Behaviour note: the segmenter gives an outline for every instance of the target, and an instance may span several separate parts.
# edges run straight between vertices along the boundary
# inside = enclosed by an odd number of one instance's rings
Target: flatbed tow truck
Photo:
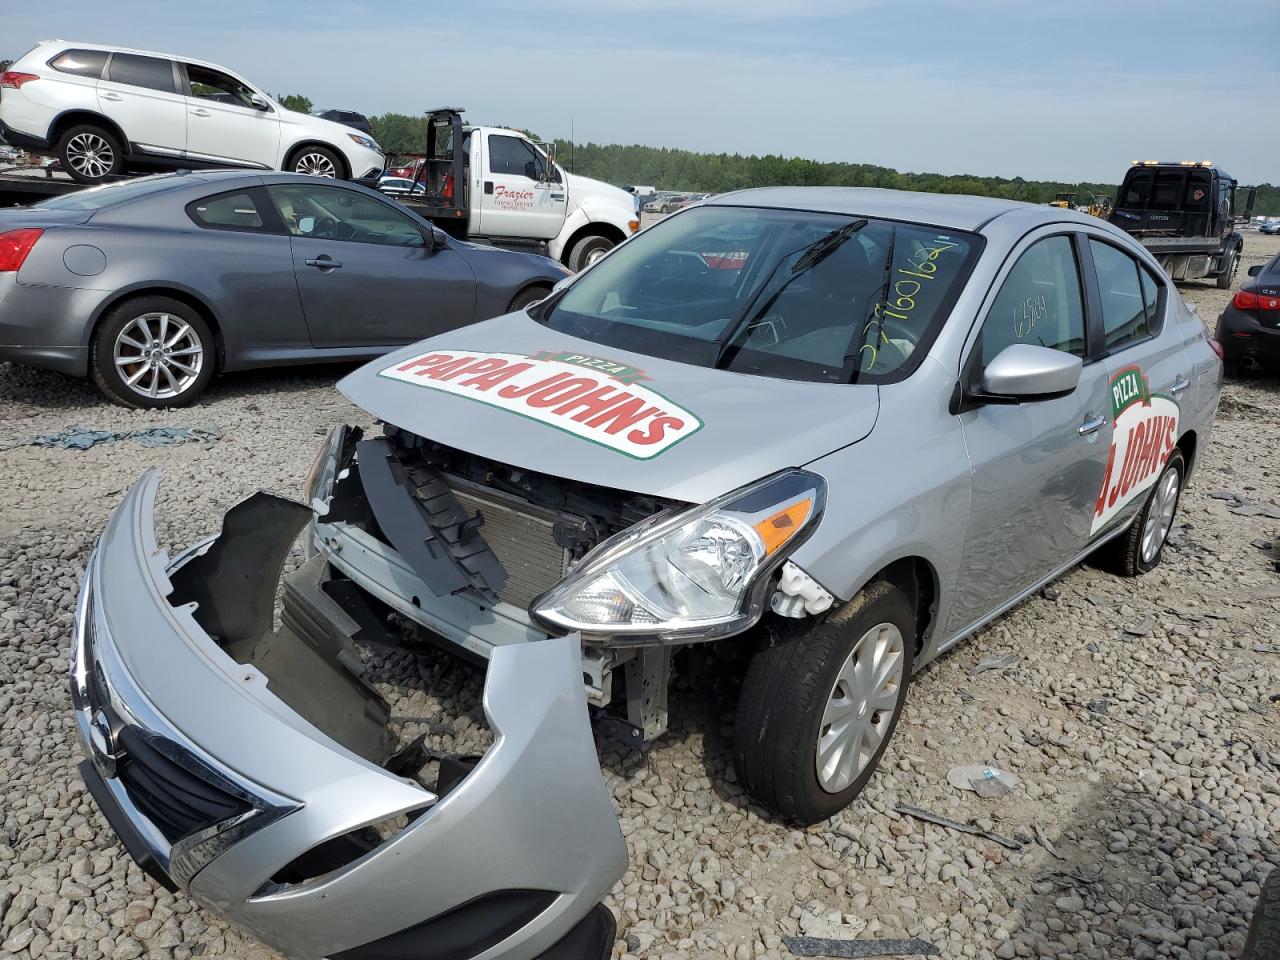
[[[68,176],[54,171],[45,170],[39,167],[0,164],[0,207],[29,205],[51,197],[84,189],[84,185],[77,183]]]
[[[1174,281],[1213,279],[1219,288],[1228,289],[1234,283],[1244,240],[1237,226],[1250,221],[1257,188],[1241,188],[1233,177],[1209,161],[1164,162],[1149,160],[1133,162],[1125,176],[1108,221],[1133,236],[1153,254]],[[1240,191],[1246,191],[1244,214],[1237,216]]]

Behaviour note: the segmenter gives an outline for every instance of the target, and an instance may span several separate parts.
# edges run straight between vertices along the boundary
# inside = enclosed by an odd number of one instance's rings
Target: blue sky
[[[1280,36],[1280,4],[1273,0],[1081,0],[1075,3],[1011,0],[652,0],[611,4],[593,0],[462,0],[453,3],[226,0],[214,5],[173,0],[7,4],[0,33],[0,57],[17,57],[39,39],[58,37],[154,49],[222,63],[273,92],[304,92],[319,105],[414,114],[435,105],[463,105],[471,121],[517,125],[546,135],[569,136],[571,120],[578,139],[874,163],[905,170],[1116,182],[1131,159],[1212,159],[1246,182],[1280,182],[1280,124],[1277,120],[1277,61],[1264,51]]]

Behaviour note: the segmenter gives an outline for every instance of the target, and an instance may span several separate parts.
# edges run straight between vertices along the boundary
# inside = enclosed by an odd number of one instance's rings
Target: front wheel
[[[285,168],[289,172],[333,179],[342,179],[342,162],[333,151],[323,147],[313,146],[302,148],[294,153]]]
[[[113,309],[104,319],[95,333],[91,348],[91,370],[94,381],[108,398],[122,405],[143,408],[179,407],[189,404],[204,390],[215,371],[215,349],[212,334],[206,322],[189,306],[167,297],[153,296],[130,300]]]
[[[591,235],[579,239],[572,248],[569,255],[567,265],[571,271],[578,272],[595,263],[611,250],[616,245],[613,241],[605,236]]]
[[[1237,273],[1240,260],[1240,254],[1238,251],[1231,254],[1226,266],[1219,272],[1216,278],[1216,287],[1220,289],[1228,289],[1233,285]]]
[[[906,595],[894,585],[878,580],[825,620],[772,621],[748,667],[737,708],[733,757],[738,778],[748,792],[763,805],[787,819],[805,825],[824,820],[847,806],[863,789],[874,772],[899,721],[910,681],[916,636],[914,615]]]
[[[64,170],[77,182],[90,185],[104,183],[108,178],[124,172],[124,148],[115,135],[100,127],[86,124],[73,127],[64,134],[57,147],[58,157]]]
[[[508,306],[508,313],[518,312],[546,298],[549,294],[549,288],[542,286],[533,286],[525,289],[516,294]]]

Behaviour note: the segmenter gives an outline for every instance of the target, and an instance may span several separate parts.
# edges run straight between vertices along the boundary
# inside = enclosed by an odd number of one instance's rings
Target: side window
[[[187,74],[192,97],[223,104],[252,108],[252,98],[254,91],[241,82],[226,74],[202,66],[186,65]]]
[[[352,190],[336,187],[301,184],[270,186],[268,191],[292,236],[351,242],[359,242],[393,246],[425,247],[424,233],[413,220],[384,203]]]
[[[174,81],[172,62],[164,59],[128,54],[114,53],[111,57],[108,73],[108,79],[114,82],[170,93],[177,93]]]
[[[504,175],[525,176],[535,180],[541,160],[526,141],[516,137],[492,135],[488,137],[490,172]]]
[[[247,191],[221,194],[196,200],[186,206],[186,210],[190,218],[199,226],[214,229],[264,232],[264,220],[251,195]]]
[[[1144,304],[1145,319],[1149,332],[1158,333],[1160,328],[1160,318],[1161,296],[1164,288],[1162,283],[1155,278],[1147,268],[1139,264],[1139,276]]]
[[[1148,311],[1140,279],[1141,267],[1133,257],[1106,243],[1091,239],[1090,248],[1095,266],[1102,306],[1105,347],[1109,353],[1146,338],[1152,334]]]
[[[1023,253],[1005,279],[987,315],[979,335],[978,352],[983,367],[1008,346],[1019,343],[1051,347],[1084,358],[1086,347],[1083,302],[1079,272],[1071,239],[1066,236],[1056,236],[1039,241]]]
[[[94,78],[100,78],[107,61],[108,55],[106,51],[89,50],[67,50],[50,61],[49,65],[60,72]]]

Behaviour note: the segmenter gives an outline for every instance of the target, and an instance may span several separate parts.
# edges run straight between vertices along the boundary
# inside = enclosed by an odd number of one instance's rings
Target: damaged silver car
[[[748,651],[733,746],[738,777],[758,801],[794,822],[816,822],[850,803],[871,776],[902,714],[912,676],[921,666],[1089,554],[1101,551],[1121,574],[1138,575],[1158,565],[1183,486],[1210,434],[1222,371],[1212,343],[1148,253],[1104,222],[1053,207],[889,191],[774,189],[722,196],[644,231],[531,308],[410,346],[349,375],[338,388],[384,424],[375,436],[335,427],[306,482],[305,506],[262,493],[231,510],[220,533],[171,562],[157,551],[151,529],[154,473],[128,494],[98,546],[80,599],[73,684],[91,790],[131,853],[159,882],[175,884],[293,956],[603,957],[612,945],[612,918],[597,904],[624,870],[625,852],[595,756],[587,704],[643,743],[665,731],[673,651],[711,641]],[[443,757],[395,737],[386,704],[363,676],[362,645],[436,644],[488,666],[483,707],[497,738],[483,757]],[[286,577],[275,624],[276,580],[300,531],[307,560]]]

